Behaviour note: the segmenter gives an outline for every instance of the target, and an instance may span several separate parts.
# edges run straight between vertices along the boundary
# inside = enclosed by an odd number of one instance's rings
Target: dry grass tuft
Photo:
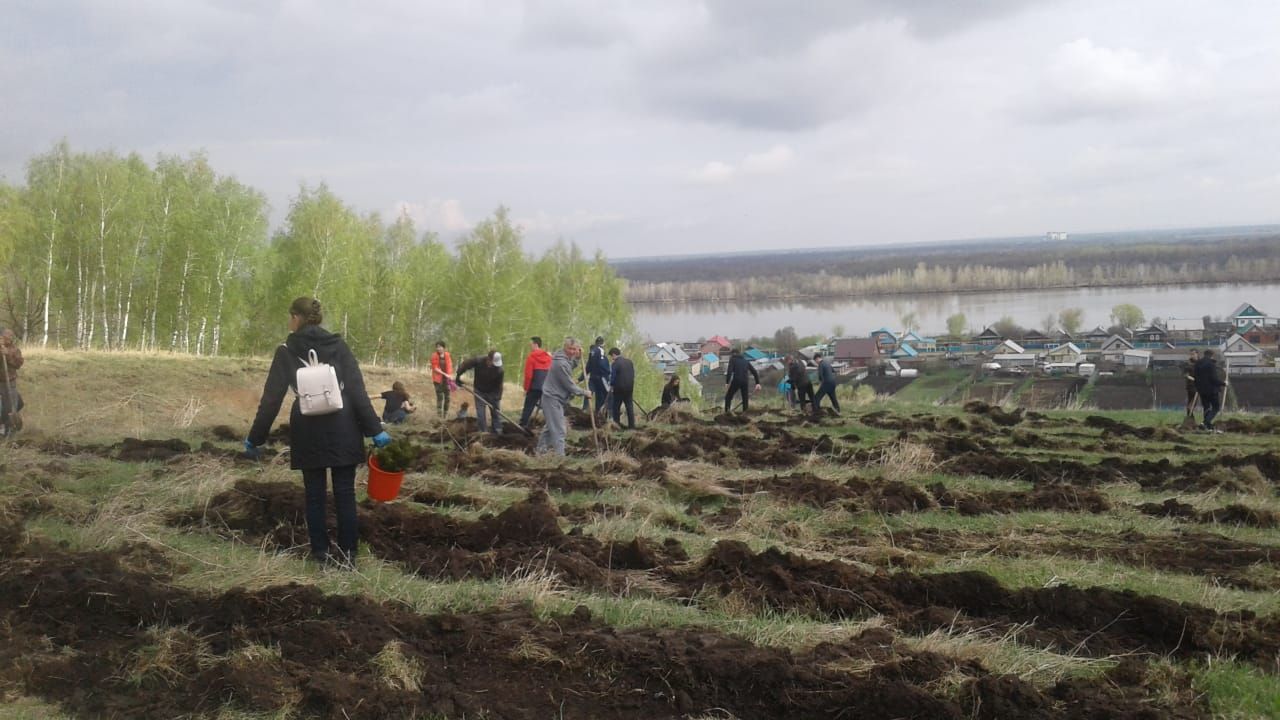
[[[523,636],[519,643],[509,654],[512,659],[532,662],[536,664],[565,666],[568,664],[550,649],[528,636]]]
[[[623,450],[619,449],[610,449],[601,453],[597,456],[598,464],[608,472],[613,473],[621,473],[632,472],[636,470],[640,467],[640,462]]]
[[[900,636],[899,640],[906,647],[917,652],[931,652],[961,661],[978,661],[993,672],[1013,675],[1042,687],[1050,686],[1066,678],[1097,674],[1113,667],[1120,657],[1095,658],[1078,655],[1074,651],[1063,654],[1036,648],[1020,643],[1018,637],[1027,626],[1015,626],[1002,634],[976,629],[957,632],[949,628],[940,628],[924,636]]]
[[[170,686],[191,681],[196,672],[213,666],[217,661],[207,640],[196,635],[188,629],[180,627],[153,628],[147,631],[148,643],[133,653],[129,666],[123,673],[126,680],[135,685],[141,685],[154,680]]]
[[[420,691],[425,672],[421,663],[416,659],[405,654],[405,645],[397,640],[387,643],[372,661],[381,682],[391,688],[415,693]]]
[[[893,443],[883,448],[877,464],[883,477],[888,480],[904,481],[934,472],[939,468],[939,463],[933,450],[926,445],[905,440]]]
[[[726,474],[722,468],[705,463],[693,461],[674,461],[668,463],[668,474],[671,484],[674,488],[695,499],[736,497],[736,494],[719,484]]]

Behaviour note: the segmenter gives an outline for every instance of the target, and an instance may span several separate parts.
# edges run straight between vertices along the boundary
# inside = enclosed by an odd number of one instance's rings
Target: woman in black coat
[[[301,296],[290,305],[288,326],[291,331],[285,342],[276,350],[252,428],[245,442],[246,452],[256,457],[258,446],[264,444],[285,396],[294,385],[296,373],[311,350],[315,351],[319,361],[333,366],[342,387],[343,408],[331,415],[302,415],[295,395],[289,420],[291,468],[302,471],[305,490],[306,518],[313,560],[324,562],[330,559],[330,546],[326,524],[326,495],[327,475],[331,473],[337,519],[338,561],[345,565],[355,561],[358,537],[354,483],[356,468],[366,460],[363,437],[371,437],[375,446],[381,447],[391,442],[371,404],[357,361],[341,337],[320,327],[323,317],[319,301]]]

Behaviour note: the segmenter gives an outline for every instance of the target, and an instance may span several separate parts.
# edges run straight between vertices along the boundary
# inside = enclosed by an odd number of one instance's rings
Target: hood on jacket
[[[341,335],[332,333],[317,325],[307,325],[288,336],[285,342],[286,347],[298,358],[307,360],[309,350],[314,349],[321,361],[329,362],[336,353],[341,343]]]

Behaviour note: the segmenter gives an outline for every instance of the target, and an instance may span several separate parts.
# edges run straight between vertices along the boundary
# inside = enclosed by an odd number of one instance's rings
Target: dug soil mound
[[[700,564],[691,569],[668,573],[668,578],[691,596],[707,590],[740,596],[751,602],[780,610],[805,612],[824,618],[854,618],[880,614],[907,631],[924,633],[955,628],[1010,630],[1018,627],[1021,640],[1040,646],[1095,655],[1145,652],[1187,657],[1205,653],[1236,654],[1275,672],[1280,645],[1280,618],[1259,619],[1249,611],[1219,614],[1213,610],[1160,597],[1098,588],[1055,587],[1009,590],[981,571],[933,574],[868,572],[848,563],[810,559],[773,549],[756,554],[740,541],[720,541]]]
[[[1070,557],[1088,560],[1105,560],[1132,566],[1189,574],[1219,584],[1247,590],[1264,591],[1280,589],[1280,575],[1275,570],[1275,563],[1280,560],[1280,547],[1244,542],[1206,533],[1178,532],[1165,535],[1148,535],[1134,531],[1116,534],[1079,531],[1030,531],[997,535],[929,528],[894,533],[895,546],[947,556],[963,553],[1009,557]]]
[[[747,479],[738,481],[722,481],[723,486],[743,495],[749,495],[757,493],[766,493],[793,503],[822,507],[837,502],[856,499],[862,496],[865,491],[865,483],[856,484],[860,481],[851,481],[843,484],[822,478],[811,473],[797,473],[787,476],[773,475],[769,477]]]
[[[638,538],[636,550],[617,551],[613,544],[560,529],[558,513],[546,494],[537,490],[526,500],[513,504],[498,515],[485,515],[472,522],[398,504],[365,503],[358,509],[359,535],[374,555],[425,576],[458,579],[469,577],[488,578],[543,568],[556,574],[565,582],[579,586],[608,587],[623,580],[612,575],[613,570],[648,570],[660,564],[679,562],[687,558],[678,544],[657,544]],[[223,533],[234,533],[254,542],[268,539],[283,549],[308,545],[302,489],[295,484],[241,480],[230,490],[217,495],[205,506],[170,518],[176,526],[204,526]],[[335,527],[331,506],[329,528]],[[629,565],[627,558],[645,558]]]
[[[1025,409],[1017,408],[1012,411],[1007,411],[997,405],[992,405],[980,400],[969,401],[964,406],[965,412],[986,417],[998,426],[1009,427],[1019,424],[1025,419]]]
[[[1138,511],[1151,516],[1177,518],[1201,523],[1214,524],[1244,525],[1265,529],[1280,527],[1280,513],[1266,509],[1249,507],[1241,504],[1233,504],[1200,512],[1192,505],[1180,502],[1172,497],[1160,503],[1146,503],[1135,506]]]
[[[955,509],[962,515],[975,515],[1029,511],[1051,511],[1101,513],[1107,512],[1112,506],[1104,494],[1094,489],[1062,484],[1047,484],[1028,491],[992,491],[973,493],[950,489],[939,482],[927,486],[941,507]]]
[[[1252,468],[1259,473],[1262,480],[1273,484],[1280,482],[1280,451],[1264,451],[1245,455],[1223,454],[1210,459],[1174,463],[1167,457],[1156,460],[1135,460],[1120,456],[1108,456],[1092,464],[1064,458],[1030,458],[1012,454],[985,454],[977,452],[965,452],[952,457],[943,464],[946,470],[957,475],[979,475],[999,479],[1025,480],[1034,483],[1060,483],[1083,486],[1122,482],[1135,482],[1148,489],[1253,490],[1247,478],[1235,479],[1230,471],[1240,472]]]
[[[875,483],[855,478],[840,483],[822,478],[811,473],[796,473],[785,477],[776,475],[768,477],[734,481],[722,481],[723,486],[743,495],[765,493],[792,503],[821,507],[838,503],[853,511],[866,509],[884,514],[894,514],[923,511],[935,506],[933,500],[918,487],[898,481]]]
[[[744,719],[857,717],[871,719],[997,717],[1045,717],[1094,707],[1114,718],[1207,718],[1199,701],[1160,697],[1142,684],[1142,668],[1094,681],[1066,681],[1044,691],[987,672],[979,665],[896,648],[892,635],[880,629],[801,652],[760,646],[712,632],[683,629],[618,630],[597,623],[586,608],[543,622],[523,610],[422,616],[403,607],[352,596],[324,594],[312,586],[289,585],[208,595],[177,588],[155,576],[122,568],[110,552],[69,554],[29,545],[24,554],[0,560],[0,684],[55,703],[72,714],[96,717],[165,718],[226,712],[271,713],[287,709],[302,716],[350,720],[432,716],[529,720],[551,717],[604,717],[632,720],[722,715]],[[943,695],[950,679],[962,680],[959,700]]]

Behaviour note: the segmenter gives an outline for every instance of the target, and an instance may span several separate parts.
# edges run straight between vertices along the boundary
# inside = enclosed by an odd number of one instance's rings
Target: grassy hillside
[[[471,422],[439,423],[429,409],[395,432],[418,443],[422,453],[395,503],[361,502],[361,557],[354,572],[307,561],[300,481],[276,442],[260,464],[235,457],[267,368],[264,360],[31,352],[23,380],[30,430],[0,449],[0,718],[176,717],[251,718],[761,718],[1280,717],[1280,424],[1268,416],[1225,417],[1223,436],[1180,432],[1178,413],[1008,410],[981,404],[933,406],[961,377],[919,385],[902,403],[882,398],[847,407],[843,417],[810,420],[764,406],[743,419],[676,412],[631,432],[599,429],[574,413],[568,459],[534,457],[529,438],[480,436]],[[430,385],[423,374],[366,368],[371,391],[400,378],[425,399]]]
[[[198,435],[201,429],[224,424],[246,434],[253,419],[270,363],[270,358],[203,358],[174,354],[75,352],[32,349],[23,351],[27,362],[21,373],[21,391],[28,407],[23,416],[30,432],[65,438],[96,441],[129,436],[144,438],[184,437]],[[375,408],[380,414],[383,404],[378,395],[396,381],[402,381],[425,415],[434,415],[434,391],[429,371],[368,365],[361,369]],[[504,412],[518,414],[524,398],[518,383],[508,382],[503,399]],[[464,390],[456,393],[453,408],[460,402],[472,400]],[[289,399],[280,412],[281,421],[287,419]],[[519,375],[518,367],[506,371],[511,379]]]

